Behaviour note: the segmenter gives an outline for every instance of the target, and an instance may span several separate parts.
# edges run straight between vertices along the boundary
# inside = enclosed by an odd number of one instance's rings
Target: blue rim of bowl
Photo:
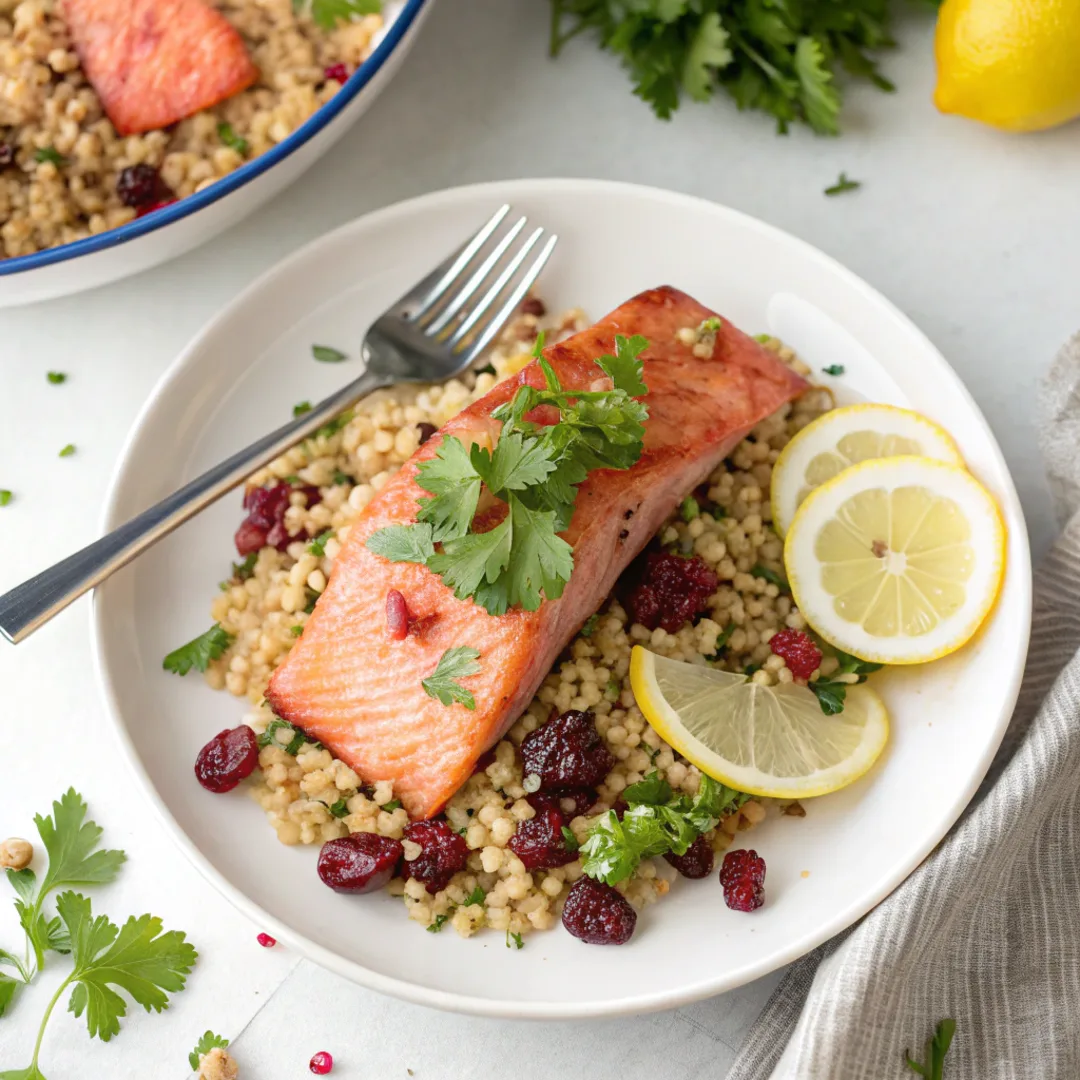
[[[184,218],[225,197],[286,158],[329,124],[360,92],[373,79],[405,35],[428,0],[406,0],[405,5],[373,52],[348,79],[339,92],[285,139],[269,150],[203,190],[181,199],[172,205],[116,228],[81,240],[0,261],[0,277],[31,271],[104,250],[148,234]]]

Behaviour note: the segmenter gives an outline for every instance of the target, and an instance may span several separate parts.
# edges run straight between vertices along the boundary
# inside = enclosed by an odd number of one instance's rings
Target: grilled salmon
[[[615,334],[644,336],[650,343],[641,356],[649,410],[641,459],[628,470],[595,470],[579,485],[573,518],[563,536],[573,548],[574,570],[560,599],[543,601],[536,612],[514,609],[495,617],[470,600],[458,600],[440,577],[421,564],[390,562],[368,550],[364,542],[379,528],[416,521],[419,498],[427,496],[415,481],[418,463],[433,456],[441,440],[453,434],[467,444],[497,440],[501,424],[490,415],[525,383],[544,388],[544,375],[535,361],[456,416],[418,450],[359,516],[335,561],[330,581],[287,660],[274,673],[266,695],[275,713],[319,740],[367,781],[393,780],[394,792],[414,819],[432,817],[467,779],[480,755],[494,744],[525,709],[559,653],[609,593],[623,569],[639,553],[684,496],[706,478],[752,427],[805,389],[805,381],[725,319],[717,333],[712,355],[702,359],[676,337],[680,328],[694,328],[715,314],[680,291],[664,286],[636,296],[589,329],[543,351],[565,389],[585,389],[604,375],[595,358],[614,351]],[[480,672],[460,681],[475,696],[475,709],[439,703],[421,687],[447,649],[465,644],[480,651]],[[392,640],[387,630],[387,593],[396,589],[405,596],[413,630],[404,640]]]

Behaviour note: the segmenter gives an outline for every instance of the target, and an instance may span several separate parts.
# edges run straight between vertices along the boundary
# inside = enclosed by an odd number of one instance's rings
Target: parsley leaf
[[[437,914],[432,923],[425,928],[430,933],[439,933],[450,917],[448,914]]]
[[[188,1057],[189,1064],[193,1072],[198,1072],[201,1058],[213,1048],[226,1048],[229,1044],[229,1040],[208,1030],[201,1037]]]
[[[35,815],[34,822],[49,858],[48,867],[42,879],[39,896],[62,886],[98,884],[112,882],[126,858],[125,853],[119,850],[97,850],[103,831],[94,821],[86,820],[87,804],[72,787],[61,798],[53,803],[51,817]]]
[[[433,530],[430,524],[422,523],[413,526],[394,525],[378,530],[367,539],[365,546],[374,553],[395,562],[405,562],[426,563],[435,553],[432,537]]]
[[[859,682],[865,681],[866,676],[882,669],[884,665],[880,663],[865,661],[858,658],[839,649],[835,649],[835,654],[839,663],[838,674],[854,674],[859,676]]]
[[[333,30],[340,21],[345,22],[351,21],[354,17],[380,13],[382,9],[382,0],[311,0],[311,11],[313,19],[318,26],[325,30]]]
[[[835,715],[843,711],[845,702],[848,683],[820,679],[807,684],[809,688],[817,698],[823,713],[827,715]]]
[[[400,799],[394,799],[382,805],[382,809],[391,812],[402,807],[402,803]]]
[[[129,918],[120,928],[104,916],[92,917],[90,900],[69,890],[58,897],[57,910],[71,938],[74,969],[64,984],[75,983],[68,1008],[78,1018],[85,1013],[89,1034],[107,1042],[120,1031],[120,1021],[126,1014],[126,1002],[112,987],[119,987],[147,1010],[160,1012],[169,1006],[168,993],[183,991],[186,978],[197,958],[197,952],[180,931],[163,932],[161,920],[148,914]]]
[[[481,905],[485,899],[486,893],[480,886],[476,886],[470,895],[464,901],[463,906],[477,905]]]
[[[566,826],[561,826],[561,834],[567,851],[572,852],[576,852],[580,849],[580,844],[572,830]]]
[[[67,164],[67,158],[61,154],[52,145],[47,147],[39,148],[34,151],[34,160],[39,163],[49,162],[60,168]]]
[[[681,75],[682,86],[690,97],[697,101],[707,101],[711,95],[715,70],[725,68],[733,59],[733,54],[728,45],[729,37],[721,23],[720,16],[714,11],[703,15],[692,40],[690,41]]]
[[[436,698],[444,705],[449,706],[458,701],[470,710],[475,709],[475,699],[472,693],[458,683],[457,679],[477,674],[481,668],[477,661],[480,655],[479,651],[466,645],[446,649],[432,674],[422,681],[422,687],[429,696]]]
[[[303,624],[296,624],[289,628],[290,637],[301,637],[304,629]]]
[[[750,571],[751,575],[762,579],[769,583],[774,585],[784,592],[790,592],[790,587],[785,577],[780,573],[760,564],[755,564]]]
[[[312,404],[308,401],[301,401],[293,406],[292,413],[293,417],[296,418],[305,414],[312,410]]]
[[[850,180],[844,172],[841,172],[836,183],[824,189],[824,195],[831,197],[850,191],[854,191],[861,187],[861,183],[858,181]]]
[[[346,817],[350,812],[347,805],[347,799],[343,796],[327,807],[330,814],[336,819],[340,819]]]
[[[225,631],[219,624],[215,624],[211,629],[170,653],[163,659],[163,669],[179,675],[186,675],[193,667],[202,672],[206,671],[211,661],[219,659],[235,640],[234,636]]]
[[[354,482],[352,477],[348,474],[340,470],[335,470],[332,477],[332,485],[338,485],[351,484]]]
[[[585,622],[579,632],[581,636],[588,638],[592,635],[599,621],[600,617],[600,613],[593,613]]]
[[[326,542],[334,535],[334,530],[327,530],[320,534],[311,541],[308,546],[308,552],[322,558],[325,554]]]
[[[0,971],[0,1018],[2,1018],[7,1010],[10,1006],[21,984],[17,979]],[[0,962],[3,962],[3,957],[0,957]],[[7,957],[11,954],[3,954]]]
[[[434,457],[423,461],[417,471],[417,483],[434,497],[419,500],[419,520],[431,524],[435,541],[463,537],[467,534],[475,515],[481,487],[482,478],[474,466],[469,452],[457,437],[448,437],[441,440]]]
[[[684,522],[688,523],[696,518],[700,515],[700,506],[696,499],[691,495],[686,497],[680,505],[680,515]]]
[[[305,732],[288,721],[280,718],[275,717],[267,726],[264,732],[257,737],[257,742],[260,747],[275,746],[291,756],[297,756],[305,742],[319,749],[321,744],[307,736]],[[287,743],[282,743],[276,736],[278,731],[283,731],[291,734]]]
[[[838,364],[832,364],[822,368],[823,373],[836,377],[841,376],[845,373],[845,366]]]
[[[13,494],[11,490],[7,489],[0,489],[0,507],[6,506],[13,500]]]
[[[337,363],[342,362],[348,359],[347,354],[333,347],[321,345],[313,345],[311,350],[314,360],[327,363]]]
[[[653,770],[642,780],[625,788],[622,796],[630,806],[642,804],[649,805],[659,805],[667,803],[672,798],[672,789],[667,780],[660,778],[657,771]]]
[[[648,390],[642,379],[643,363],[640,359],[640,355],[648,345],[648,340],[640,335],[635,335],[628,339],[622,335],[615,335],[615,355],[605,355],[598,358],[596,362],[612,379],[615,389],[623,391],[631,397],[638,397],[647,394]]]
[[[725,648],[733,633],[736,627],[735,622],[730,622],[721,632],[717,638],[715,651],[710,659],[715,660],[719,659],[721,651]]]
[[[234,150],[241,155],[246,155],[249,149],[249,144],[247,140],[237,134],[229,123],[225,122],[220,122],[217,126],[217,133],[220,140],[224,145]]]
[[[49,371],[46,376],[49,383],[55,385],[59,385],[65,383],[68,377],[65,373],[53,371]]]
[[[76,451],[75,445],[69,443],[60,450],[58,456],[62,458],[74,455]]]
[[[905,1063],[909,1069],[927,1080],[942,1080],[943,1074],[944,1059],[949,1051],[955,1033],[956,1023],[954,1019],[942,1019],[938,1024],[932,1037],[927,1040],[925,1051],[925,1062],[921,1064],[913,1060],[909,1050],[905,1052]]]
[[[254,570],[258,557],[258,552],[251,552],[245,558],[241,564],[233,563],[232,568],[233,576],[241,581],[247,580],[253,576]]]
[[[522,949],[524,944],[523,938],[520,933],[511,933],[508,927],[506,934],[506,947],[518,950]]]

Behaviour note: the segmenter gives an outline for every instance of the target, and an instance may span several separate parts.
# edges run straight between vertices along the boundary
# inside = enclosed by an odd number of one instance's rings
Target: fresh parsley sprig
[[[568,40],[586,31],[596,36],[601,47],[618,55],[631,78],[635,94],[648,103],[660,118],[669,118],[685,95],[696,101],[707,101],[720,89],[730,94],[739,109],[758,109],[774,117],[779,132],[786,133],[792,123],[803,122],[822,135],[838,133],[841,98],[835,77],[840,70],[890,92],[894,86],[880,74],[872,54],[893,44],[889,29],[889,0],[772,0],[765,5],[744,0],[553,0],[549,51],[555,57]]]
[[[882,664],[861,660],[836,648],[835,655],[839,665],[835,673],[825,680],[821,678],[807,684],[818,700],[822,710],[827,715],[835,715],[842,712],[845,704],[847,688],[853,684],[846,679],[840,680],[838,676],[857,676],[856,683],[865,682],[868,675],[882,669]]]
[[[215,1048],[226,1049],[230,1041],[208,1029],[200,1038],[193,1050],[189,1054],[188,1060],[193,1073],[199,1070],[201,1058],[211,1050]]]
[[[586,874],[612,885],[629,878],[644,859],[670,852],[679,855],[684,854],[697,837],[713,828],[721,818],[742,806],[750,797],[703,775],[696,796],[692,799],[686,794],[674,794],[669,783],[654,770],[641,781],[624,789],[623,797],[629,806],[621,821],[612,809],[594,823],[580,849]]]
[[[642,380],[644,337],[615,338],[615,354],[598,358],[597,364],[612,381],[611,390],[565,391],[552,366],[541,356],[538,360],[547,385],[542,389],[525,385],[491,415],[504,424],[494,451],[475,444],[469,449],[453,435],[442,438],[434,456],[421,463],[415,479],[428,496],[420,499],[416,524],[388,526],[366,540],[370,551],[391,560],[422,563],[442,578],[459,599],[472,599],[494,616],[517,606],[534,612],[544,599],[557,599],[573,573],[572,547],[560,535],[573,515],[578,486],[594,468],[628,469],[640,458],[647,408],[636,399],[648,392]],[[483,488],[506,505],[503,521],[484,533],[471,531]],[[559,422],[543,426],[525,418],[541,406],[559,411]]]
[[[456,702],[463,704],[467,709],[475,710],[475,698],[471,691],[462,686],[457,680],[461,678],[476,674],[481,670],[478,660],[480,656],[479,650],[465,646],[446,649],[431,675],[422,680],[422,687],[429,696],[436,698],[444,705],[448,706]]]
[[[163,669],[182,676],[194,668],[201,672],[205,672],[211,662],[221,657],[235,639],[233,635],[225,631],[219,624],[215,624],[211,629],[166,655],[163,661]]]

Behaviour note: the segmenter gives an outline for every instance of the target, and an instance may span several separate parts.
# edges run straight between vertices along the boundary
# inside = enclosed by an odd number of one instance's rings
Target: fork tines
[[[501,228],[512,207],[506,204],[497,210],[483,227],[466,243],[432,272],[413,292],[419,302],[408,318],[427,335],[442,341],[458,355],[467,356],[469,363],[483,351],[515,311],[542,270],[557,242],[557,236],[537,227],[521,240],[528,219],[523,215],[507,228]]]

